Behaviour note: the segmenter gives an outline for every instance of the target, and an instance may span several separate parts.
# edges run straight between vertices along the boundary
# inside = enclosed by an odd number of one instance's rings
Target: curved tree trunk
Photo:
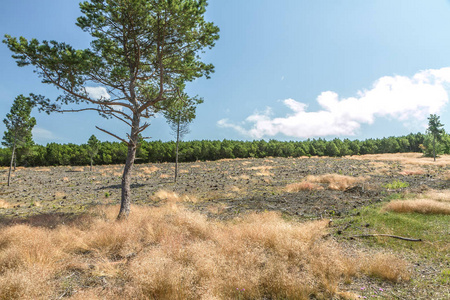
[[[123,173],[121,186],[122,190],[121,197],[121,205],[119,213],[117,219],[126,219],[130,213],[131,195],[131,180],[132,170],[134,163],[139,136],[139,125],[140,121],[139,116],[135,115],[133,119],[131,130],[130,140],[128,144],[128,149],[127,156]]]

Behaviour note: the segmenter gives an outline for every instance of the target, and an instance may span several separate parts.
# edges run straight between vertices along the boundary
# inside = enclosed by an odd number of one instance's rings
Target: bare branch
[[[131,144],[127,141],[108,131],[98,127],[99,126],[95,126],[97,129],[110,135],[114,137],[127,144],[128,145],[129,145]]]

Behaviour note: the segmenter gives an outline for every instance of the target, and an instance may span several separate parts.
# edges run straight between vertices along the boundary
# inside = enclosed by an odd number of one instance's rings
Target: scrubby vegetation
[[[369,139],[364,141],[344,139],[345,140],[335,139],[327,141],[323,139],[284,142],[273,140],[267,142],[263,140],[257,141],[235,141],[231,140],[215,141],[208,140],[180,142],[179,157],[179,162],[185,162],[213,160],[236,158],[292,157],[309,156],[324,156],[339,157],[353,155],[380,154],[387,153],[423,152],[425,156],[433,156],[432,145],[432,140],[430,136],[418,133],[400,137],[391,137],[380,139]],[[90,146],[86,144],[82,145],[49,143],[45,146],[36,145],[27,152],[17,158],[18,164],[31,166],[82,165],[90,164]],[[136,163],[175,162],[176,142],[142,141],[140,146],[137,150],[137,155]],[[121,164],[125,161],[127,153],[127,144],[117,142],[103,142],[98,145],[98,151],[93,158],[93,163],[98,165],[111,164]],[[437,154],[450,154],[450,135],[444,135],[441,142],[437,143]],[[8,165],[10,157],[10,149],[0,148],[0,165],[4,166]]]
[[[46,220],[35,220],[28,223],[0,228],[0,299],[50,298],[65,297],[101,299],[227,299],[327,299],[341,295],[339,283],[366,274],[395,282],[409,280],[410,274],[407,263],[393,255],[381,252],[372,259],[366,254],[356,251],[350,255],[333,240],[329,238],[328,220],[303,223],[289,222],[282,219],[278,213],[251,214],[227,223],[208,221],[204,215],[187,211],[173,202],[174,195],[168,195],[172,198],[169,203],[159,208],[133,207],[133,213],[127,221],[115,222],[116,207],[101,208],[73,220],[68,224],[61,223],[51,229],[35,225],[45,224]]]

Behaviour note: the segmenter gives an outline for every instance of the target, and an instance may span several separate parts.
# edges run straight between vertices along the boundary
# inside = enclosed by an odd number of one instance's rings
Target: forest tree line
[[[257,140],[253,141],[218,140],[186,141],[180,143],[180,162],[186,162],[224,159],[229,158],[247,158],[251,157],[260,158],[271,156],[276,157],[325,156],[338,157],[352,155],[409,152],[421,152],[428,156],[432,156],[431,136],[420,133],[405,136],[376,139],[368,139],[363,141],[344,139],[335,139],[331,140],[317,139],[298,141]],[[77,145],[72,143],[66,144],[50,143],[45,146],[39,145],[33,145],[28,148],[20,149],[17,153],[17,165],[28,166],[88,165],[90,161],[89,148],[88,144]],[[136,163],[175,162],[175,142],[149,141],[142,140],[137,150]],[[99,142],[98,150],[93,159],[94,164],[98,165],[113,164],[122,164],[126,158],[128,146],[124,143],[118,142]],[[438,154],[450,154],[450,136],[445,134],[437,149]],[[9,166],[12,151],[8,148],[0,148],[0,166]]]

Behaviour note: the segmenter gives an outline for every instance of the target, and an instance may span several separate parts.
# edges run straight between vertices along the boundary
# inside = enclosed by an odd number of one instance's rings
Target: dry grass
[[[155,166],[152,166],[148,167],[143,167],[139,169],[138,168],[138,172],[143,174],[148,175],[157,171],[158,169],[159,171],[159,168]]]
[[[443,175],[443,179],[446,180],[450,181],[450,171],[446,171]]]
[[[26,225],[13,225],[0,228],[0,299],[51,299],[71,296],[75,299],[311,299],[330,299],[341,294],[338,288],[340,282],[364,272],[394,281],[406,279],[403,262],[393,257],[383,257],[365,266],[359,262],[369,260],[359,254],[347,255],[334,240],[327,238],[328,221],[317,221],[300,224],[284,221],[278,213],[251,214],[228,223],[208,221],[204,215],[185,210],[173,203],[158,208],[134,207],[129,219],[119,222],[115,221],[117,207],[109,207],[98,210],[95,215],[83,217],[69,225],[60,225],[51,230],[42,227]],[[158,195],[165,198],[175,197],[173,193],[161,191]]]
[[[72,167],[71,170],[73,172],[84,172],[85,170],[85,168],[81,166],[77,167]]]
[[[392,201],[384,206],[383,209],[387,211],[391,211],[401,213],[412,213],[414,212],[424,214],[439,214],[450,215],[450,203],[443,202],[427,199],[417,199],[413,200],[402,200]]]
[[[52,170],[49,168],[36,168],[33,170],[40,172],[49,172]]]
[[[430,199],[437,201],[441,201],[450,202],[450,190],[446,189],[448,190],[432,190],[425,193],[424,197]]]
[[[165,179],[173,177],[173,175],[165,174],[161,174],[160,177],[161,179]]]
[[[362,268],[370,276],[376,277],[393,282],[408,281],[411,276],[410,267],[404,260],[400,259],[393,255],[389,253],[378,253],[371,257],[366,260]]]
[[[345,157],[349,159],[364,160],[370,160],[397,161],[403,164],[418,165],[429,165],[446,166],[450,164],[450,155],[443,155],[438,158],[436,162],[433,161],[433,158],[429,157],[425,157],[419,153],[389,153],[385,154],[370,154],[357,156]]]
[[[163,190],[159,190],[152,196],[158,200],[161,200],[169,202],[168,203],[189,202],[193,203],[197,203],[198,201],[197,197],[190,195],[185,194],[181,196],[174,192]]]
[[[10,206],[10,204],[6,201],[2,199],[0,199],[0,209],[3,208],[9,208]]]
[[[340,190],[342,191],[354,186],[358,183],[365,181],[368,178],[364,177],[357,177],[347,176],[336,174],[324,174],[326,175],[314,176],[311,175],[306,177],[304,181],[297,183],[293,183],[286,186],[284,190],[288,192],[295,192],[305,190],[319,190],[324,188],[317,183],[326,185],[328,189],[333,190]]]
[[[418,198],[415,199],[397,200],[392,201],[383,206],[383,210],[388,211],[392,211],[402,213],[412,213],[414,212],[424,214],[437,214],[450,215],[450,190],[431,190],[422,195]]]
[[[285,191],[289,192],[308,191],[316,190],[320,190],[324,189],[323,187],[317,184],[311,182],[305,181],[303,181],[301,182],[289,184],[285,187]]]
[[[425,170],[421,169],[409,168],[404,170],[398,173],[401,175],[407,176],[416,175],[422,175],[426,173]]]

